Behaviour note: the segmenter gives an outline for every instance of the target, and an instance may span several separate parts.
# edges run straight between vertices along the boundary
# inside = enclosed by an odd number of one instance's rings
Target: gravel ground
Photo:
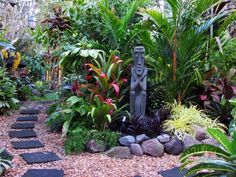
[[[101,154],[95,154],[83,153],[79,155],[70,155],[66,156],[63,149],[64,139],[62,139],[60,134],[50,133],[45,126],[45,122],[46,116],[43,112],[43,107],[45,107],[45,104],[36,104],[41,106],[41,112],[39,116],[39,120],[36,122],[34,130],[36,131],[38,138],[29,138],[33,140],[37,139],[43,143],[44,143],[45,147],[41,148],[26,150],[16,150],[12,148],[8,134],[10,127],[16,120],[19,115],[19,111],[14,112],[12,116],[0,116],[0,123],[1,127],[0,132],[0,147],[6,148],[14,157],[13,162],[15,166],[11,169],[7,170],[3,177],[20,177],[29,169],[39,169],[52,168],[63,169],[65,173],[65,177],[132,177],[136,175],[139,175],[143,177],[160,177],[163,175],[158,175],[158,171],[169,169],[179,165],[179,157],[165,154],[162,158],[158,158],[147,156],[139,157],[135,156],[131,159],[126,160],[122,159],[115,159],[105,156]],[[27,165],[25,161],[21,158],[19,154],[27,152],[38,152],[40,151],[51,151],[57,154],[57,155],[64,160],[42,164]],[[36,103],[28,102],[23,104],[25,105],[32,106]],[[17,139],[11,139],[14,140],[19,140]]]

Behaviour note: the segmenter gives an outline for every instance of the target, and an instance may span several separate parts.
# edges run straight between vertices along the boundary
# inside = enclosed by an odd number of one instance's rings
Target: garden
[[[0,177],[89,177],[99,176],[108,177],[214,177],[236,177],[236,1],[208,0],[44,0],[39,1],[11,0],[0,0],[0,167]]]

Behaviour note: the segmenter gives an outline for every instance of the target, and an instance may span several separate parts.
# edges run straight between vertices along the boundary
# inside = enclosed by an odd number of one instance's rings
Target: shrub
[[[226,124],[227,126],[232,119],[232,117],[230,113],[232,109],[232,107],[230,104],[229,100],[236,96],[235,77],[236,79],[236,69],[230,69],[227,73],[226,75],[221,75],[220,78],[216,78],[212,77],[211,79],[215,81],[214,82],[210,81],[204,81],[204,91],[199,97],[201,102],[203,106],[212,117],[219,118],[219,122]]]
[[[49,128],[51,132],[62,132],[63,125],[65,122],[65,121],[69,119],[69,115],[65,114],[61,112],[55,112],[51,114],[46,121],[46,124]]]
[[[231,100],[229,100],[230,104],[234,107],[233,108],[231,112],[231,114],[233,118],[230,123],[229,128],[229,132],[231,136],[232,136],[236,135],[236,98],[235,98]]]
[[[15,98],[16,88],[15,83],[11,81],[9,77],[7,75],[5,68],[0,68],[0,114],[2,114],[6,113],[11,109],[17,108],[16,107],[17,102],[18,104],[18,100]]]
[[[19,87],[17,91],[18,97],[19,99],[25,101],[29,99],[30,97],[31,95],[32,97],[32,92],[30,88],[28,87],[30,86],[24,85],[20,87],[20,89]]]
[[[80,153],[84,151],[85,151],[86,145],[92,139],[96,141],[102,141],[104,142],[106,147],[109,148],[117,145],[118,139],[120,135],[121,134],[117,132],[113,132],[109,130],[104,131],[90,130],[84,127],[78,126],[78,127],[71,131],[69,131],[67,139],[65,143],[65,150],[66,154],[76,153]]]
[[[170,119],[164,121],[163,128],[165,131],[173,133],[180,139],[184,138],[186,134],[189,134],[193,136],[195,135],[194,125],[200,126],[204,128],[204,129],[216,127],[223,127],[223,125],[219,123],[217,123],[217,120],[213,120],[208,117],[203,111],[197,109],[196,106],[190,106],[188,109],[186,106],[175,103],[170,106],[170,110],[171,114]]]

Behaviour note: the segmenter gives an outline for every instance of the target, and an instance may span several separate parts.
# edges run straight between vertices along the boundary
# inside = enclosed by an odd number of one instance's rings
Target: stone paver
[[[34,123],[15,123],[11,125],[11,129],[33,129],[34,127]]]
[[[23,117],[19,117],[18,116],[17,121],[37,121],[38,120],[38,116],[24,116]]]
[[[35,140],[30,140],[32,141],[21,141],[11,142],[11,143],[15,149],[25,149],[36,148],[40,148],[45,146],[39,141]]]
[[[62,177],[64,176],[64,172],[63,170],[51,169],[30,169],[21,177]]]
[[[21,154],[21,156],[27,163],[28,164],[43,163],[45,163],[54,161],[61,160],[55,153],[51,152],[37,152],[33,153],[25,153]]]
[[[28,138],[37,137],[36,132],[33,130],[23,130],[19,131],[9,131],[9,137],[12,138]]]
[[[39,114],[40,110],[39,112],[39,109],[23,109],[25,110],[21,110],[20,114]]]

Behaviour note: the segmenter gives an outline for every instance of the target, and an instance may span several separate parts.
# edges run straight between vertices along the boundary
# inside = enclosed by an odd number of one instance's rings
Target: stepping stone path
[[[35,125],[32,121],[36,122],[38,120],[38,116],[32,114],[39,114],[40,111],[37,109],[25,109],[20,112],[20,114],[29,115],[16,118],[17,122],[11,125],[11,129],[18,129],[17,131],[13,130],[9,132],[9,137],[12,138],[32,138],[37,137],[36,133],[33,129]],[[59,160],[61,160],[55,153],[51,152],[36,152],[32,153],[23,153],[19,155],[29,164],[44,163],[51,162]],[[62,177],[64,176],[64,172],[63,170],[55,169],[30,169],[21,177]],[[11,143],[14,149],[24,149],[41,148],[45,146],[40,142],[41,141],[36,140],[28,140],[24,141],[12,141]]]

